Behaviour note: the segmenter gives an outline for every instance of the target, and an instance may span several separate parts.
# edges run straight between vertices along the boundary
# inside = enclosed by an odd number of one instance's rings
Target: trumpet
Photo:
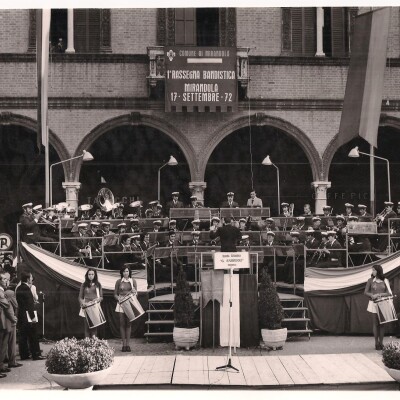
[[[377,214],[374,220],[378,225],[378,227],[381,227],[383,223],[384,219],[389,212],[386,208],[381,212],[382,213]]]
[[[42,215],[42,211],[33,210],[33,212],[38,219],[38,221],[39,221],[48,225],[55,229],[57,229],[58,228],[56,224],[48,220]]]

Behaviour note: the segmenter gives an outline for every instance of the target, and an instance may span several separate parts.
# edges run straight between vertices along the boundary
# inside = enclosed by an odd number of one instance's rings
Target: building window
[[[65,51],[67,44],[67,38],[68,34],[67,29],[67,9],[52,9],[51,12],[50,40],[51,44],[51,48],[50,48],[52,52],[59,52],[61,53]]]
[[[233,8],[180,8],[174,9],[157,9],[157,43],[161,46],[169,45],[208,46],[219,46],[236,47],[236,10]]]
[[[192,8],[180,9],[179,8],[175,10],[175,45],[182,45],[207,46],[219,46],[219,8],[202,8],[196,9]]]
[[[83,53],[96,53],[100,51],[100,9],[74,9],[74,44],[76,52]]]
[[[314,56],[316,52],[316,37],[317,33],[316,20],[316,8],[285,8],[282,8],[282,55],[307,56]],[[324,25],[322,33],[323,43],[323,51],[327,57],[344,57],[349,55],[350,51],[350,40],[354,24],[354,19],[357,14],[357,8],[353,7],[348,8],[342,7],[323,7],[324,15]]]
[[[316,7],[309,7],[305,8],[282,8],[282,53],[285,55],[308,56],[314,56],[316,51]]]

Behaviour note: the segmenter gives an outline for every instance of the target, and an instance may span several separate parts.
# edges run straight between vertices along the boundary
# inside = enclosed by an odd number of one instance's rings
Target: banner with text
[[[218,47],[165,47],[165,64],[166,68],[165,77],[165,112],[173,111],[180,112],[184,111],[191,112],[196,111],[203,112],[207,111],[214,112],[228,112],[237,111],[237,87],[236,64],[236,48]]]

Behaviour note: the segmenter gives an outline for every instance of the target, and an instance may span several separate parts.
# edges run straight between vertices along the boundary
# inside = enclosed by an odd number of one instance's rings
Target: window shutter
[[[303,8],[292,8],[291,12],[292,24],[291,33],[292,31],[292,51],[294,55],[301,55],[303,51]]]
[[[87,51],[88,44],[86,42],[86,14],[87,14],[85,9],[74,9],[74,45],[76,53],[83,53]]]
[[[74,9],[74,44],[76,52],[85,53],[100,52],[100,9]]]
[[[310,56],[314,56],[316,52],[316,7],[308,7],[303,9],[303,55]]]
[[[175,11],[175,45],[196,45],[195,38],[196,38],[195,33],[195,9],[188,9],[177,8]]]
[[[346,23],[346,8],[335,7],[331,9],[331,27],[332,49],[332,57],[344,57],[347,52],[345,39],[347,34]]]
[[[87,27],[88,43],[88,53],[98,53],[100,50],[100,9],[91,9],[87,10],[88,14],[88,23]]]

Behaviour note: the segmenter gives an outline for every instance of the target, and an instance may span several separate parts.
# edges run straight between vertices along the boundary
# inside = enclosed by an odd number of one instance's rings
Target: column
[[[194,182],[189,182],[189,187],[192,192],[192,195],[196,196],[199,203],[200,202],[203,206],[204,204],[204,190],[205,190],[207,186],[206,182],[196,181],[192,181]]]
[[[68,31],[67,44],[67,48],[64,53],[75,53],[74,44],[74,10],[72,9],[68,9]]]
[[[65,190],[66,194],[66,202],[71,206],[69,207],[74,207],[77,211],[78,205],[78,195],[81,184],[80,182],[62,182],[62,186]]]
[[[331,186],[331,182],[327,181],[315,181],[311,183],[312,186],[315,190],[315,214],[323,214],[323,210],[322,208],[327,205],[327,191]]]
[[[316,56],[325,56],[325,54],[323,51],[323,37],[324,17],[324,11],[322,7],[317,7],[317,22],[316,26],[317,34],[317,49]]]

